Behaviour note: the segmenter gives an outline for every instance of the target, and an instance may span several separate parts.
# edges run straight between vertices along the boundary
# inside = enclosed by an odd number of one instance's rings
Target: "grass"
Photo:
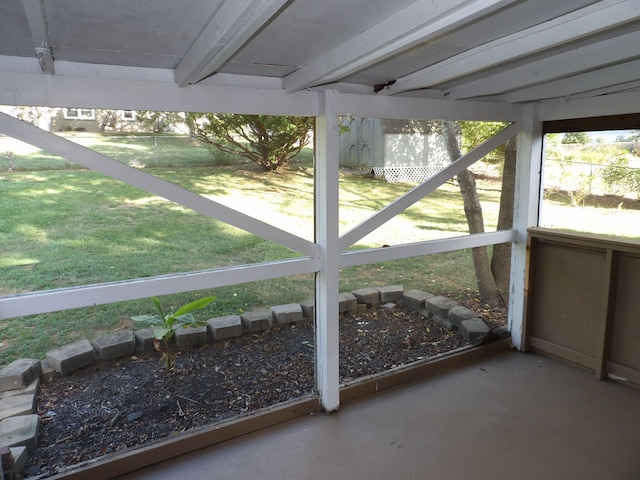
[[[583,205],[576,207],[572,206],[568,194],[552,190],[547,190],[542,204],[540,225],[549,228],[558,228],[581,232],[606,235],[613,235],[635,239],[640,239],[640,200],[610,195],[599,196],[591,195],[585,198]]]
[[[2,256],[0,260],[0,295],[5,295],[164,274],[297,257],[297,253],[225,224],[208,218],[110,178],[88,170],[62,168],[53,170],[16,171],[0,174],[0,208],[3,213],[0,222]],[[305,238],[313,239],[313,178],[309,150],[284,174],[267,174],[250,165],[170,168],[146,168],[147,172],[175,183]],[[5,364],[19,357],[41,357],[52,348],[82,338],[89,338],[131,326],[130,316],[149,312],[152,306],[147,299],[5,320],[0,326],[0,363]],[[446,293],[475,287],[469,252],[452,253],[344,269],[341,273],[341,289],[345,291],[369,285],[399,284]],[[467,229],[456,185],[445,185],[428,198],[358,242],[355,248],[397,244],[463,234]],[[203,313],[210,316],[228,314],[313,298],[313,275],[305,275],[220,288],[212,292],[196,292],[167,296],[162,299],[166,305],[181,305],[200,295],[216,294],[218,300]],[[413,187],[345,173],[340,179],[341,197],[340,224],[343,233]],[[487,218],[494,219],[499,193],[495,183],[489,182],[479,188],[487,203]]]
[[[110,178],[88,170],[71,168],[64,161],[14,145],[14,172],[0,162],[0,250],[0,296],[35,291],[164,274],[260,262],[295,257],[299,254]],[[313,239],[313,181],[310,149],[306,149],[284,174],[268,174],[245,162],[212,161],[211,152],[181,137],[165,149],[161,169],[144,160],[146,171],[305,238]],[[131,326],[130,316],[152,312],[150,300],[140,300],[5,320],[0,325],[0,365],[19,357],[43,358],[48,350],[81,338],[91,338]],[[477,288],[469,250],[441,254],[348,268],[341,271],[341,291],[392,283],[454,296]],[[367,248],[463,235],[468,232],[458,186],[447,184],[355,244],[352,248]],[[198,295],[216,294],[217,300],[202,313],[203,317],[230,314],[307,299],[313,296],[313,274],[231,286],[208,291],[163,296],[163,304],[177,306],[193,300]],[[406,184],[388,184],[382,180],[343,172],[340,179],[340,230],[343,234],[413,187]],[[81,141],[128,164],[146,158],[158,148],[146,136],[113,138],[79,137]],[[500,190],[498,181],[478,179],[487,230],[495,229]]]
[[[187,136],[166,134],[158,135],[137,134],[117,135],[104,135],[76,132],[66,132],[59,135],[81,145],[90,148],[128,164],[136,166],[159,167],[205,166],[211,164],[213,158],[209,149]],[[12,171],[28,171],[73,168],[78,168],[61,157],[50,154],[28,144],[6,137],[0,137],[0,170],[7,170],[13,165]],[[219,157],[218,160],[230,160],[225,157]]]

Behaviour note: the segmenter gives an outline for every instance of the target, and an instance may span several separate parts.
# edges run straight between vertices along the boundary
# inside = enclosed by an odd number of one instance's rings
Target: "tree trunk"
[[[514,202],[515,194],[515,182],[517,147],[516,137],[513,137],[506,143],[501,194],[497,230],[513,229]],[[508,303],[510,282],[511,252],[511,243],[494,245],[491,263],[491,269],[500,295],[504,303]]]
[[[481,301],[494,306],[503,305],[491,268],[487,247],[472,248],[472,256],[477,284]],[[476,188],[475,180],[472,173],[466,169],[458,174],[458,181],[463,200],[465,213],[470,233],[484,233],[484,226],[482,210]],[[460,127],[457,122],[449,121],[442,121],[443,131],[449,154],[452,162],[461,157],[458,138],[459,138]]]

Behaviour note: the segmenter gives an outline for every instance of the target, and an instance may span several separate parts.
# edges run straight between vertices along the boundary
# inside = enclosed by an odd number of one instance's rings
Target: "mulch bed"
[[[38,446],[30,455],[25,476],[48,476],[82,462],[251,412],[314,393],[314,332],[310,324],[274,328],[259,334],[251,334],[179,353],[173,371],[167,374],[161,367],[156,354],[97,364],[41,386],[35,403],[41,422]],[[342,317],[340,329],[340,376],[343,383],[467,346],[467,342],[458,335],[408,309],[397,307],[392,310],[382,308]],[[481,313],[491,327],[506,324],[506,311],[485,306],[472,297],[461,303]]]

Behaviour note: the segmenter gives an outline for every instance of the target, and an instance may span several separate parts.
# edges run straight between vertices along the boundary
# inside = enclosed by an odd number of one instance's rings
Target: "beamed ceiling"
[[[345,92],[518,103],[593,97],[616,93],[640,91],[640,0],[415,0],[132,0],[1,0],[0,5],[0,79],[3,71],[60,76],[96,75],[98,66],[107,77],[116,66],[119,78],[157,75],[182,87],[194,84],[260,84],[290,92],[323,87]]]

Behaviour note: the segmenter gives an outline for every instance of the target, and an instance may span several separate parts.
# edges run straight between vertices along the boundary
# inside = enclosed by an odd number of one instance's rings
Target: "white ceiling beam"
[[[176,68],[175,75],[176,82],[181,86],[196,83],[214,73],[227,61],[285,5],[290,0],[225,0],[187,52]]]
[[[566,100],[589,98],[596,96],[602,96],[616,94],[626,94],[640,91],[640,80],[627,82],[587,91],[565,97]]]
[[[567,97],[578,98],[586,96],[602,95],[639,88],[640,80],[629,82],[629,71],[635,71],[640,72],[640,60],[635,60],[630,62],[572,76],[519,90],[496,97],[496,100],[512,103],[518,103],[534,101],[552,98],[563,98]]]
[[[521,119],[523,110],[521,105],[482,101],[469,101],[465,100],[455,101],[444,99],[418,98],[399,95],[393,97],[370,94],[366,95],[359,94],[339,93],[336,114],[352,115],[358,117],[397,119],[420,119],[465,120],[516,122]],[[299,95],[306,92],[298,92],[294,95]]]
[[[541,85],[544,90],[548,88],[546,82],[553,82],[568,77],[573,77],[577,74],[596,72],[599,67],[627,61],[638,56],[638,45],[640,45],[640,30],[610,39],[539,59],[531,63],[512,68],[507,72],[499,72],[455,87],[449,90],[448,99],[461,99],[492,95],[509,90],[514,90],[530,86]],[[611,82],[622,82],[629,78],[629,71],[639,71],[636,66],[636,70],[623,68],[618,70],[618,80],[611,78]],[[580,83],[576,82],[571,86],[569,92],[582,91]],[[595,85],[588,75],[583,76],[591,85]],[[545,95],[539,98],[550,98],[550,91],[546,91]],[[607,83],[596,85],[602,87]],[[605,81],[602,77],[597,77]]]
[[[543,121],[602,116],[628,114],[634,114],[640,111],[640,95],[636,92],[627,92],[577,99],[572,97],[547,101],[540,103],[540,119]]]
[[[266,82],[264,86],[229,86],[207,85],[208,81],[182,89],[175,83],[172,70],[126,67],[102,68],[102,66],[73,63],[57,60],[56,65],[56,76],[46,76],[34,71],[34,66],[30,64],[12,71],[0,70],[0,105],[19,105],[140,110],[211,112],[222,113],[314,116],[318,114],[318,92],[299,92],[289,95],[281,88],[272,88],[271,82]]]
[[[604,0],[568,14],[485,44],[413,73],[397,79],[396,83],[379,93],[386,95],[435,86],[455,79],[495,67],[505,63],[561,46],[568,43],[636,21],[640,18],[640,0]]]
[[[48,36],[46,17],[43,0],[23,0],[23,4],[26,14],[34,45],[34,52],[40,64],[42,71],[46,74],[53,75],[55,71],[52,51]]]
[[[283,82],[285,90],[290,92],[338,81],[440,35],[447,31],[472,22],[481,17],[515,2],[515,0],[478,0],[474,1],[452,0],[419,0],[367,30],[319,57],[307,65],[286,77]]]

